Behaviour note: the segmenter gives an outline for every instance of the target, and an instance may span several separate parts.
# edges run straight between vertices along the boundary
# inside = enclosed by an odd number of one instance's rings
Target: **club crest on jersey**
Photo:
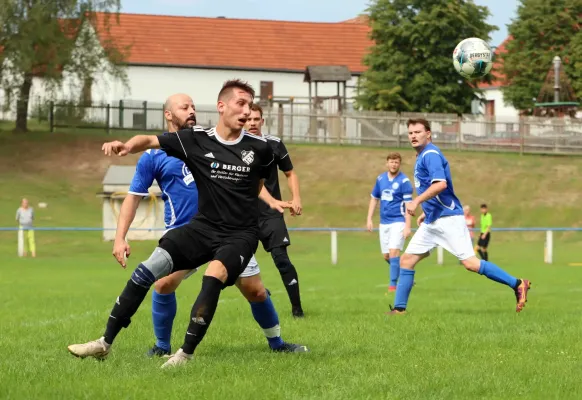
[[[254,161],[254,151],[246,151],[244,150],[241,152],[242,156],[242,161],[249,165]]]

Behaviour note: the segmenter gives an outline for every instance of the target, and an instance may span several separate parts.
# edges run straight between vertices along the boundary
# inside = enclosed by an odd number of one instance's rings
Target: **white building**
[[[345,94],[348,99],[354,97],[359,76],[366,68],[362,62],[372,43],[368,36],[369,29],[365,16],[337,23],[324,23],[189,17],[131,14],[120,14],[118,24],[112,21],[108,34],[102,26],[104,17],[99,16],[96,28],[100,41],[111,40],[128,51],[126,72],[127,86],[105,74],[97,74],[92,87],[92,104],[109,104],[113,107],[118,106],[121,99],[125,102],[124,107],[139,107],[132,111],[123,112],[123,126],[130,128],[145,101],[149,107],[159,107],[169,95],[178,92],[191,94],[199,111],[214,111],[217,93],[224,81],[234,78],[246,80],[255,87],[258,99],[270,97],[283,103],[293,97],[294,106],[300,108],[308,103],[309,85],[304,82],[305,67],[315,65],[346,65],[352,75]],[[482,111],[487,115],[514,117],[518,114],[514,108],[505,104],[498,82],[491,85],[481,85],[486,103]],[[50,96],[43,87],[41,78],[34,78],[30,99],[30,110],[48,100]],[[78,102],[81,88],[65,77],[62,90],[55,95],[57,101],[67,100]],[[334,101],[325,102],[325,97],[338,95],[338,86],[332,83],[318,84],[317,95],[323,99],[322,109],[334,110]],[[161,113],[151,112],[146,115],[149,128],[158,128],[162,123]],[[94,110],[95,119],[103,118],[103,110]],[[112,110],[111,117],[114,121],[121,121],[117,112]],[[504,51],[503,43],[496,51]],[[202,121],[207,116],[201,113]]]
[[[361,60],[371,43],[367,36],[369,28],[365,24],[345,22],[322,23],[187,17],[131,14],[120,14],[118,25],[112,22],[109,33],[100,27],[103,16],[99,16],[96,28],[100,40],[112,39],[121,48],[128,48],[127,67],[127,87],[105,74],[97,75],[92,88],[92,100],[94,104],[108,104],[115,105],[121,100],[132,100],[160,104],[171,94],[181,92],[191,94],[198,107],[215,106],[218,92],[223,82],[229,79],[238,78],[248,81],[257,90],[257,97],[270,95],[278,99],[294,98],[295,103],[307,102],[310,87],[303,80],[305,68],[309,65],[346,65],[352,74],[352,79],[347,84],[347,98],[353,97],[358,77],[365,70]],[[58,93],[58,100],[79,100],[79,89],[71,90],[71,82],[64,79],[62,92]],[[31,92],[31,103],[48,97],[40,78],[35,78]],[[333,96],[337,94],[336,84],[319,84],[318,96]]]
[[[482,113],[488,116],[507,117],[515,117],[519,115],[519,112],[512,106],[505,103],[503,93],[501,89],[504,79],[500,72],[494,72],[493,75],[494,78],[492,84],[480,84],[479,87],[483,92],[485,103],[482,110]],[[497,61],[494,62],[494,71],[499,69],[502,65],[497,56],[506,52],[506,45],[509,39],[508,37],[495,51]]]

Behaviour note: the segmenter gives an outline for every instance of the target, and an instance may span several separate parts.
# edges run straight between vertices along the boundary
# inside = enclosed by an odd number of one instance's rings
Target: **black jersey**
[[[265,187],[273,197],[282,201],[278,175],[278,170],[285,172],[291,171],[293,167],[289,154],[282,140],[276,137],[265,134],[264,139],[266,139],[272,150],[274,155],[274,162],[269,167],[268,177],[265,180]],[[267,219],[284,216],[276,210],[271,209],[265,202],[261,201],[259,202],[260,212],[260,219]]]
[[[199,212],[195,217],[209,222],[219,228],[235,229],[240,228],[258,227],[259,203],[265,203],[258,196],[260,180],[268,177],[274,159],[273,152],[266,139],[254,136],[243,131],[236,141],[225,141],[218,136],[215,128],[207,129],[196,127],[159,135],[158,139],[162,149],[169,155],[183,160],[194,176],[198,191]]]

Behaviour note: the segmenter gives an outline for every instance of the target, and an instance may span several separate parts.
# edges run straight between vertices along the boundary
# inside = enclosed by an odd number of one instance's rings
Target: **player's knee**
[[[228,274],[227,270],[225,266],[222,262],[217,260],[212,260],[209,264],[204,275],[207,276],[211,276],[219,280],[224,283],[228,279]]]
[[[147,260],[142,262],[134,272],[134,275],[142,266],[141,270],[142,278],[144,283],[149,283],[148,288],[156,281],[168,275],[171,271],[173,267],[173,263],[171,255],[164,249],[159,247],[157,247]],[[149,271],[149,276],[145,271]],[[136,278],[140,279],[138,275]]]
[[[244,297],[250,302],[262,302],[266,300],[268,296],[268,292],[264,285],[260,279],[252,279],[253,277],[249,278],[241,278],[241,283],[239,287]]]
[[[155,282],[154,287],[157,293],[162,294],[170,294],[174,292],[177,288],[181,282],[181,276],[179,279],[172,276],[174,275],[170,275]]]
[[[294,267],[289,258],[285,247],[276,247],[271,251],[271,255],[276,266],[282,275],[283,274],[290,271],[294,269]]]
[[[474,256],[464,260],[461,260],[461,262],[465,268],[469,271],[474,272],[478,272],[480,268],[480,265],[481,261],[476,257]]]
[[[401,256],[400,261],[400,268],[405,269],[410,269],[410,270],[414,269],[415,263],[415,259],[414,255],[405,253]]]
[[[400,250],[398,249],[390,249],[389,252],[389,258],[395,258],[400,256]]]

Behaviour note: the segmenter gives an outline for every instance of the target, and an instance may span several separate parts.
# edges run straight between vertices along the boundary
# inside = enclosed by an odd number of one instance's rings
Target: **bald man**
[[[198,191],[193,176],[182,160],[168,156],[162,149],[146,151],[140,158],[128,193],[121,207],[113,250],[113,255],[122,266],[126,266],[125,256],[131,254],[130,247],[125,239],[142,197],[149,196],[148,191],[154,180],[158,182],[165,205],[165,226],[168,230],[187,224],[198,211]],[[261,279],[259,266],[253,257],[236,284],[243,295],[250,303],[253,315],[263,330],[272,350],[286,352],[305,352],[307,347],[284,342],[281,338],[278,316],[270,297]],[[149,356],[165,356],[171,353],[171,336],[177,305],[175,291],[182,281],[196,270],[185,270],[176,272],[158,280],[154,285],[155,289],[152,294],[152,316],[156,341],[153,347],[148,351]],[[192,98],[185,94],[176,94],[169,97],[164,105],[164,115],[169,133],[196,126],[196,113]]]

